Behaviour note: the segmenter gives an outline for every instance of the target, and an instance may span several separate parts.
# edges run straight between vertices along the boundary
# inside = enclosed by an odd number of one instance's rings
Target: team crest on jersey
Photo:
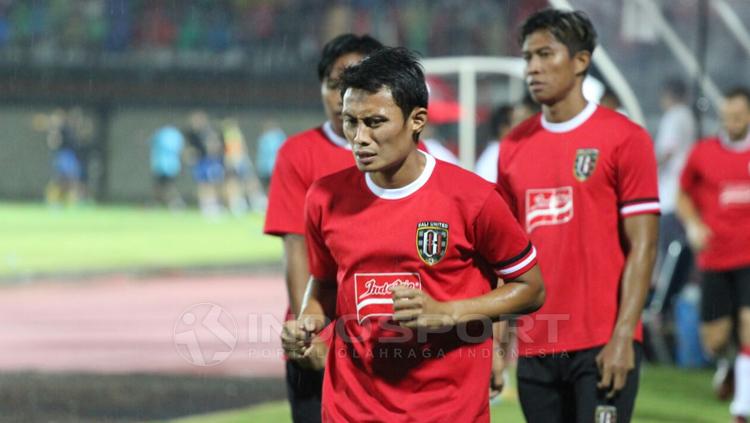
[[[595,411],[595,423],[617,423],[617,409],[613,406],[598,405]]]
[[[418,255],[423,262],[431,266],[436,264],[443,259],[447,251],[449,227],[448,223],[433,221],[425,221],[417,224],[416,237]]]
[[[587,148],[583,149],[578,149],[576,155],[574,166],[574,174],[576,179],[580,182],[586,181],[594,172],[599,154],[599,150],[592,148]]]

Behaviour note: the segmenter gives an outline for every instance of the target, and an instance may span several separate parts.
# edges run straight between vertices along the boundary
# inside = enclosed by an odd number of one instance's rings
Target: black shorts
[[[317,423],[321,422],[321,404],[323,376],[324,372],[302,368],[292,361],[288,360],[286,363],[286,375],[287,391],[294,423]]]
[[[641,343],[634,342],[635,362],[635,369],[628,374],[624,389],[611,399],[606,398],[607,391],[596,388],[600,378],[595,359],[602,347],[553,355],[519,358],[517,373],[519,398],[525,418],[528,423],[609,422],[626,423],[630,422],[638,389],[640,368],[643,351]]]
[[[702,290],[701,311],[701,318],[703,322],[710,322],[721,318],[730,317],[735,318],[740,307],[750,307],[750,267],[736,269],[727,271],[704,271],[702,275],[701,292]]]

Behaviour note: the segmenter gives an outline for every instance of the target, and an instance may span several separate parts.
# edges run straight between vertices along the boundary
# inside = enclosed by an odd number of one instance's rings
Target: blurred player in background
[[[585,13],[548,9],[531,15],[522,26],[520,39],[526,66],[526,82],[533,98],[542,105],[542,112],[517,126],[500,144],[497,187],[539,250],[539,261],[547,287],[547,302],[536,314],[519,319],[516,330],[520,357],[517,371],[519,396],[525,417],[530,423],[579,422],[630,422],[637,391],[642,351],[640,317],[649,287],[656,251],[659,210],[656,163],[651,140],[646,131],[620,114],[586,100],[581,89],[596,43],[596,32]]]
[[[184,202],[174,182],[182,170],[182,155],[185,144],[183,135],[176,126],[167,125],[158,129],[150,139],[151,149],[150,153],[151,169],[154,186],[154,194],[157,204],[176,210],[184,207]]]
[[[238,216],[245,214],[250,209],[257,211],[265,210],[267,201],[261,184],[249,156],[244,136],[236,119],[228,118],[221,121],[221,136],[224,147],[224,162],[225,172],[224,191],[225,203],[233,215]]]
[[[381,48],[382,44],[368,35],[343,34],[329,41],[323,48],[317,71],[320,84],[321,96],[327,120],[323,125],[290,137],[279,150],[269,188],[269,201],[264,230],[268,234],[283,237],[285,276],[289,300],[287,319],[294,318],[300,310],[302,300],[309,277],[306,246],[304,236],[304,202],[307,191],[314,181],[324,176],[354,165],[351,148],[343,135],[341,115],[342,102],[339,87],[339,76],[346,67],[357,63],[369,54]],[[315,339],[315,344],[319,354],[310,354],[310,359],[299,361],[286,361],[287,385],[293,420],[297,422],[320,422],[320,406],[323,374],[322,370],[327,347],[320,339]]]
[[[193,177],[197,185],[197,194],[201,212],[208,217],[215,217],[222,213],[222,206],[220,200],[220,194],[225,174],[223,163],[224,149],[220,135],[211,124],[208,116],[204,111],[196,110],[189,115],[187,128],[184,133],[191,151],[190,159],[193,165]]]
[[[74,129],[70,124],[68,113],[62,109],[57,109],[46,119],[47,139],[47,144],[53,154],[52,166],[53,176],[47,186],[45,195],[47,203],[52,206],[69,205],[76,204],[82,195],[81,179],[83,170],[77,151],[79,147],[79,140]]]
[[[311,278],[299,320],[285,324],[284,345],[291,359],[304,359],[309,353],[309,336],[320,331],[327,319],[335,319],[335,328],[325,370],[322,416],[328,422],[384,421],[489,422],[488,388],[492,353],[491,321],[508,314],[530,312],[543,304],[544,286],[535,261],[535,250],[492,185],[473,174],[418,150],[419,138],[427,122],[427,91],[421,66],[409,49],[391,48],[378,51],[342,74],[344,131],[354,150],[357,165],[318,180],[309,190],[306,205],[306,230]]]
[[[701,334],[705,350],[716,358],[724,355],[736,329],[739,336],[739,353],[735,361],[735,391],[730,410],[736,422],[746,422],[750,412],[750,92],[743,87],[727,92],[721,112],[723,130],[719,135],[697,143],[690,153],[681,176],[677,204],[677,212],[686,229],[688,241],[697,258],[698,266],[702,273],[702,319]]]
[[[539,106],[529,96],[525,96],[522,101],[514,105],[503,105],[499,106],[493,111],[489,122],[493,137],[489,142],[477,160],[475,167],[475,172],[480,176],[493,183],[497,181],[497,164],[499,148],[499,141],[503,139],[511,129],[533,115],[539,112]]]

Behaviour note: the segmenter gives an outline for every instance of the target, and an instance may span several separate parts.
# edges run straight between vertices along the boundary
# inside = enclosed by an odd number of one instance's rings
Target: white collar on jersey
[[[572,131],[584,123],[593,115],[597,108],[596,102],[588,102],[584,109],[579,114],[567,121],[556,123],[547,121],[542,114],[541,121],[542,126],[548,131],[556,133],[562,133]]]
[[[720,142],[722,146],[728,150],[735,152],[744,152],[750,149],[750,130],[743,141],[731,141],[726,133],[722,131],[719,135]]]
[[[345,138],[338,135],[333,131],[332,125],[330,121],[327,121],[323,124],[322,129],[327,138],[334,144],[338,146],[346,149],[351,151],[351,147],[348,142]]]
[[[426,160],[425,167],[419,177],[412,182],[403,187],[390,189],[380,187],[373,182],[369,172],[365,174],[365,178],[367,186],[373,194],[383,199],[392,200],[403,199],[414,193],[426,184],[432,174],[436,164],[436,161],[434,157],[428,154],[418,150],[418,152],[424,155]]]

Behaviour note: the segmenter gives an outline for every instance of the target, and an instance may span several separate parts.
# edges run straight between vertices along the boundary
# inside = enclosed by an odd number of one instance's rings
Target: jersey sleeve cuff
[[[537,254],[535,248],[530,242],[527,247],[518,255],[512,259],[504,261],[495,265],[494,268],[496,275],[504,279],[512,279],[523,274],[532,268],[537,262]]]
[[[623,203],[620,207],[620,216],[627,217],[642,214],[660,214],[661,212],[660,206],[658,198],[649,198],[647,199],[632,200]]]

